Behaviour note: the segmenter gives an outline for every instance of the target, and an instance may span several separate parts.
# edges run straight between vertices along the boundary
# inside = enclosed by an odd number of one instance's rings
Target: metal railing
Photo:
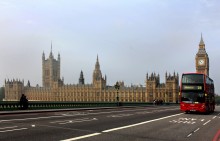
[[[46,101],[44,102],[30,101],[32,102],[28,102],[28,110],[48,109],[62,109],[75,108],[79,108],[96,107],[108,107],[125,106],[142,106],[153,105],[153,103],[147,102],[119,102],[119,106],[117,102],[50,102]],[[9,111],[22,109],[22,107],[19,102],[20,101],[1,101],[0,104],[0,110],[3,111]],[[167,105],[172,104],[176,104],[174,103],[163,103]]]

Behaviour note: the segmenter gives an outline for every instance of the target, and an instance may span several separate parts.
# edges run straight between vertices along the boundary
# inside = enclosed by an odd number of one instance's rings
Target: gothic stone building
[[[174,72],[173,75],[165,73],[165,83],[160,83],[160,78],[159,74],[152,73],[146,75],[146,87],[140,86],[125,86],[123,82],[119,82],[120,88],[117,94],[117,91],[114,86],[110,86],[106,85],[107,77],[103,77],[100,67],[98,56],[95,64],[95,68],[93,72],[93,77],[92,84],[84,84],[84,79],[83,72],[81,71],[78,84],[64,84],[64,79],[60,79],[60,53],[57,59],[54,58],[51,46],[51,51],[48,59],[45,59],[45,55],[43,52],[42,59],[42,87],[38,86],[34,87],[31,86],[29,80],[27,85],[24,85],[24,81],[16,80],[5,80],[5,101],[17,101],[21,98],[21,94],[25,94],[30,101],[71,101],[75,102],[79,101],[84,102],[113,102],[117,101],[117,97],[119,97],[119,101],[124,102],[153,102],[154,99],[162,100],[165,102],[175,102],[178,100],[179,84],[179,75]]]
[[[203,73],[209,76],[209,58],[207,53],[205,49],[205,45],[201,34],[201,39],[199,44],[199,48],[197,53],[195,59],[196,72]]]

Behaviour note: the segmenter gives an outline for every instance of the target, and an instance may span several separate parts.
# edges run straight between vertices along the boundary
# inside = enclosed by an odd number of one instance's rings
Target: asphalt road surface
[[[187,114],[183,113],[179,110],[179,106],[148,106],[144,107],[137,107],[127,108],[123,107],[108,109],[81,110],[77,111],[56,112],[36,113],[4,115],[0,115],[0,141],[71,141],[75,140],[86,141],[220,141],[220,108],[218,105],[214,113],[207,115],[195,113],[193,114]]]

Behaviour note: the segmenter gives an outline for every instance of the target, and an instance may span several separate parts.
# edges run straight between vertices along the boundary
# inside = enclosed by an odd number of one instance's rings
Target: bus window
[[[205,98],[204,93],[198,92],[182,92],[181,101],[187,103],[192,103],[196,102],[201,103],[205,102]]]
[[[186,74],[188,75],[183,75],[182,78],[182,83],[186,83],[190,84],[197,83],[204,83],[203,79],[203,75],[201,74],[195,74],[197,75],[193,74]]]

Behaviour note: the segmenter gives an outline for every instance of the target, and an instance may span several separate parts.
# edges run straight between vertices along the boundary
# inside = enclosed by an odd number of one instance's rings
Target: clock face
[[[205,61],[202,59],[201,58],[198,62],[199,65],[204,65]]]

